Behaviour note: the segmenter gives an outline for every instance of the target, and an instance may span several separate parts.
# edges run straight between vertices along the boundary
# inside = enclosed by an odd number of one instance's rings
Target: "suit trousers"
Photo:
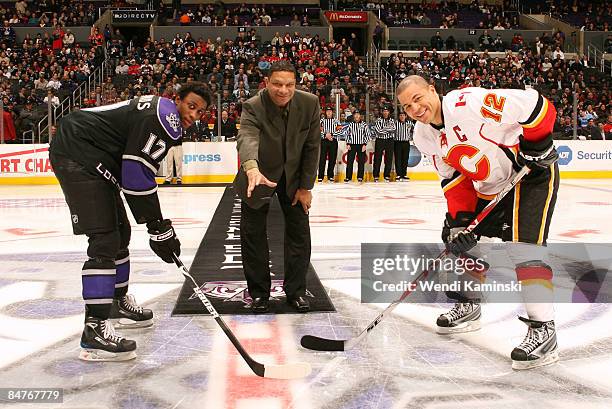
[[[182,145],[169,148],[166,160],[166,180],[171,181],[173,174],[173,162],[176,167],[176,177],[179,182],[182,178],[183,151]]]
[[[384,151],[384,178],[389,180],[393,161],[394,149],[394,139],[385,139],[377,138],[375,141],[375,149],[373,161],[373,175],[374,179],[378,179],[380,175],[380,170],[382,159],[383,153]]]
[[[284,241],[284,291],[288,298],[293,298],[306,295],[306,276],[310,262],[311,252],[311,240],[309,222],[309,216],[305,214],[300,203],[291,206],[292,198],[287,197],[285,177],[284,173],[274,193],[277,195],[283,214],[285,222]],[[271,285],[269,249],[267,237],[267,220],[270,204],[265,204],[257,209],[252,208],[243,201],[241,205],[241,213],[240,228],[242,261],[249,292],[252,298],[262,297],[267,299],[270,295]]]
[[[329,140],[324,137],[321,141],[321,150],[319,162],[318,179],[323,179],[325,172],[325,168],[326,160],[328,161],[327,166],[327,174],[328,180],[334,180],[334,171],[337,159],[338,143],[336,140]]]
[[[347,154],[346,177],[347,180],[352,180],[353,170],[353,164],[356,156],[357,156],[358,168],[357,176],[358,180],[363,180],[365,167],[366,157],[366,152],[362,152],[362,147],[365,145],[359,144],[347,144],[350,148]]]
[[[407,176],[407,169],[410,150],[410,141],[395,141],[394,149],[395,151],[395,166],[396,176],[403,178]]]

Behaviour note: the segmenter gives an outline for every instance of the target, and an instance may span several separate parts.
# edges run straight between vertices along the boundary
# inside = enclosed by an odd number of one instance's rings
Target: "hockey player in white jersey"
[[[527,369],[552,363],[558,360],[558,355],[552,302],[528,302],[526,284],[533,283],[550,288],[552,269],[534,254],[541,254],[541,246],[545,245],[559,185],[558,157],[551,135],[556,114],[554,106],[535,90],[466,88],[449,92],[444,98],[422,77],[414,75],[402,80],[397,89],[397,96],[405,112],[417,122],[414,131],[414,144],[423,153],[430,157],[440,177],[448,208],[442,231],[442,238],[452,252],[457,255],[468,251],[476,245],[480,236],[497,237],[513,243],[517,278],[523,282],[523,297],[528,318],[518,317],[528,325],[528,332],[523,342],[511,352],[514,369]],[[457,300],[455,306],[437,319],[438,332],[445,334],[472,331],[480,328],[480,301],[463,294],[447,294]],[[532,170],[473,233],[460,233],[493,196],[501,190],[524,164]]]

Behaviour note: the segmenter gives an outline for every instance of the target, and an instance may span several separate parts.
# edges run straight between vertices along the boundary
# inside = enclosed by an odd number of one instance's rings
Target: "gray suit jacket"
[[[286,139],[286,155],[283,154],[283,145],[282,134],[285,124],[276,107],[264,89],[243,104],[239,130],[237,138],[237,147],[240,161],[256,160],[261,173],[273,182],[278,182],[284,172],[286,176],[286,188],[287,194],[291,200],[298,188],[310,190],[314,187],[320,152],[320,112],[319,101],[315,95],[298,90],[296,90],[289,106]],[[249,181],[241,166],[234,181],[235,192],[251,207],[258,208],[267,203],[275,189],[260,185],[255,188],[250,199],[245,196]]]

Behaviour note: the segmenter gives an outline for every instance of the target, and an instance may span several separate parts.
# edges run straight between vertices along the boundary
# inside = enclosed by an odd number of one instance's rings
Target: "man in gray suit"
[[[277,194],[285,219],[284,276],[284,290],[289,304],[299,312],[306,312],[311,308],[306,298],[306,275],[310,262],[311,244],[308,214],[312,199],[311,190],[314,186],[318,165],[320,146],[320,108],[317,96],[295,89],[296,79],[296,70],[288,61],[278,61],[271,65],[266,83],[266,88],[244,103],[237,140],[237,149],[242,163],[234,182],[234,188],[242,200],[240,225],[242,261],[250,295],[253,299],[251,310],[256,313],[268,312],[271,283],[266,223],[271,196]]]

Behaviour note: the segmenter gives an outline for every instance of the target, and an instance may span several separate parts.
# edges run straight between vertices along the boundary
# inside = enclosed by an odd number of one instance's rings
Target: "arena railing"
[[[588,61],[593,63],[601,72],[612,76],[612,54],[605,53],[593,44],[588,44],[587,49],[587,55]]]
[[[43,135],[47,134],[49,142],[52,138],[52,128],[57,122],[57,120],[71,112],[76,104],[81,106],[84,100],[97,86],[101,86],[108,75],[107,70],[108,60],[104,60],[101,65],[94,70],[89,76],[87,80],[80,83],[78,87],[74,90],[72,94],[62,99],[58,107],[53,107],[51,100],[48,100],[48,111],[46,115],[37,122],[36,129],[36,134],[32,136],[32,140],[40,143],[44,140]]]

